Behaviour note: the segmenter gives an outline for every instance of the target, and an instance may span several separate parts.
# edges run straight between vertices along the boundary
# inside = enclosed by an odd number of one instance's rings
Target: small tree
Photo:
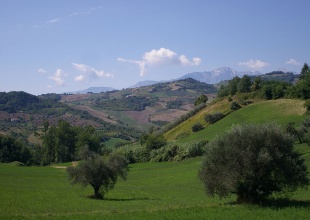
[[[274,193],[292,192],[298,188],[307,186],[309,183],[307,168],[304,161],[298,153],[294,151],[291,136],[284,133],[279,126],[272,124],[256,125],[249,124],[245,125],[240,125],[236,126],[209,144],[206,156],[198,173],[199,178],[203,182],[206,193],[211,196],[218,195],[221,197],[226,197],[233,193],[237,193],[237,202],[260,202],[272,195]]]
[[[72,184],[80,184],[83,186],[91,185],[94,190],[94,197],[98,199],[103,199],[105,194],[108,190],[113,189],[118,177],[120,177],[125,180],[127,176],[128,168],[128,162],[124,157],[114,154],[105,159],[99,155],[91,152],[83,153],[88,157],[83,160],[75,167],[67,167],[68,178],[72,181]]]
[[[206,103],[208,101],[208,97],[206,95],[202,94],[201,96],[197,97],[194,103],[195,106],[197,106],[203,103]]]

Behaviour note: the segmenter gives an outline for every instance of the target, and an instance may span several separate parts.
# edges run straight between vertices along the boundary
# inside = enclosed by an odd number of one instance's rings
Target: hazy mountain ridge
[[[98,93],[112,91],[117,89],[110,87],[90,87],[88,88],[87,89],[74,92],[69,92],[69,94],[81,94],[94,93]]]
[[[244,75],[254,76],[255,75],[262,75],[262,73],[258,71],[238,71],[231,69],[233,68],[225,67],[221,67],[223,68],[219,68],[212,71],[198,72],[188,73],[178,79],[192,78],[198,80],[198,81],[210,84],[215,84],[225,80],[229,80],[236,76],[241,77]]]

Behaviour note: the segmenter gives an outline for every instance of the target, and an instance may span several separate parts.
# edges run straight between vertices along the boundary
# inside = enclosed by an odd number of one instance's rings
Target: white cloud
[[[300,65],[300,61],[299,63],[298,61],[294,59],[289,59],[291,60],[286,61],[286,64],[295,65]]]
[[[58,19],[53,19],[46,22],[49,23],[51,23],[49,24],[58,22],[62,19],[57,18]]]
[[[75,81],[85,81],[85,77],[82,75],[77,76],[75,77]]]
[[[64,78],[67,77],[67,74],[62,71],[61,69],[57,69],[54,75],[49,77],[49,79],[53,80],[54,81],[56,86],[64,86],[65,84]]]
[[[97,70],[94,68],[87,65],[83,64],[72,63],[72,64],[76,70],[77,69],[81,74],[80,75],[75,77],[75,81],[90,81],[94,80],[98,78],[111,77],[114,75],[106,72],[102,70]]]
[[[47,73],[47,71],[41,68],[39,68],[38,71],[39,73],[43,74]]]
[[[139,65],[140,69],[140,76],[144,76],[146,72],[146,67],[149,66],[154,67],[159,66],[178,65],[189,66],[198,65],[201,63],[201,59],[197,57],[193,58],[191,62],[185,55],[182,55],[178,56],[175,52],[165,48],[161,48],[157,50],[154,49],[148,52],[145,52],[143,56],[142,55],[142,60],[133,60],[122,58],[117,58],[117,61],[132,63]]]
[[[260,60],[255,60],[251,59],[245,62],[239,62],[238,65],[241,66],[246,66],[253,69],[260,69],[265,67],[269,65],[267,62],[264,62]]]

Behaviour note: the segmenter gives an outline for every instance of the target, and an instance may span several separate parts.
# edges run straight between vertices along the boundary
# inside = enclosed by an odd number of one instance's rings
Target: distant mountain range
[[[261,75],[263,74],[257,71],[244,71],[240,72],[232,69],[228,67],[221,67],[223,68],[219,68],[212,71],[196,72],[186,74],[178,79],[179,80],[181,79],[192,78],[201,82],[203,82],[209,84],[216,84],[220,82],[225,80],[229,80],[236,76],[241,77],[244,75],[254,76],[255,75]],[[146,86],[152,85],[157,83],[164,82],[162,81],[153,81],[147,80],[149,81],[143,81],[136,84],[130,87],[131,88]],[[172,80],[169,81],[173,81],[173,78]]]
[[[130,88],[135,88],[140,87],[153,85],[158,83],[161,81],[147,80],[146,81],[142,81],[135,84],[129,87]]]
[[[216,84],[222,81],[229,80],[237,76],[241,77],[244,75],[253,76],[262,75],[262,78],[266,79],[266,80],[286,77],[288,79],[282,80],[290,82],[294,81],[295,73],[284,70],[280,70],[269,73],[263,74],[258,71],[237,71],[231,68],[227,67],[222,67],[212,71],[196,72],[186,74],[176,80],[179,80],[188,78],[192,78],[201,82],[209,84]],[[96,93],[105,92],[109,91],[116,90],[115,88],[107,87],[92,87],[85,90],[71,93],[74,94],[79,94]],[[177,79],[170,79],[172,80],[160,81],[148,80],[139,82],[129,87],[130,88],[134,88],[148,86],[153,85],[158,83],[169,82]],[[279,76],[279,72],[285,75],[283,76]],[[274,76],[277,75],[277,77]]]
[[[71,94],[81,94],[94,93],[98,93],[110,91],[116,90],[115,88],[109,87],[91,87],[87,89],[74,92],[68,92]]]
[[[232,69],[228,67],[223,67],[212,71],[199,72],[195,72],[187,74],[179,78],[179,79],[192,78],[204,83],[211,84],[216,84],[222,81],[226,80],[230,80],[234,77],[239,76],[237,77],[241,77],[244,75],[252,76],[257,75],[261,75],[263,74],[257,71],[242,71],[240,72]]]

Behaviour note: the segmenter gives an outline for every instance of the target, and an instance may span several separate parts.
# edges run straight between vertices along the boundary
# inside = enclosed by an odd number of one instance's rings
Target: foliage
[[[150,161],[154,162],[175,161],[181,161],[186,159],[193,158],[198,156],[202,156],[206,151],[206,147],[207,141],[205,140],[201,140],[203,141],[197,141],[181,144],[177,144],[179,145],[172,143],[167,145],[159,149],[151,151],[150,154]]]
[[[7,163],[15,161],[18,161],[25,164],[30,165],[32,162],[32,155],[30,150],[20,141],[16,139],[9,136],[4,136],[0,135],[0,162],[3,163]]]
[[[241,108],[241,107],[237,102],[233,101],[232,103],[231,101],[230,108],[232,110],[237,110]]]
[[[306,78],[306,74],[307,76],[309,69],[310,71],[309,65],[306,63],[304,63],[304,64],[299,75],[299,79],[303,79]]]
[[[166,106],[167,109],[178,109],[185,103],[180,100],[172,100],[174,101],[169,101]]]
[[[224,117],[224,114],[220,112],[216,112],[212,114],[206,114],[204,118],[207,123],[212,124],[218,121]]]
[[[208,101],[208,97],[206,95],[202,94],[201,96],[197,97],[194,103],[195,106],[197,106],[201,104],[206,103]]]
[[[163,135],[145,134],[144,134],[140,137],[139,141],[141,145],[145,145],[148,150],[157,149],[165,145],[167,141],[164,139]]]
[[[108,159],[103,159],[100,155],[93,153],[89,152],[86,158],[80,162],[77,167],[67,167],[68,178],[72,181],[72,184],[80,184],[83,186],[91,185],[94,190],[94,197],[98,199],[103,199],[105,194],[108,190],[113,189],[118,177],[120,177],[125,180],[127,176],[128,168],[128,163],[126,159],[118,155],[110,155]]]
[[[307,143],[309,147],[310,143],[310,118],[305,118],[302,122],[300,127],[296,129],[295,133],[295,137],[297,136],[301,144],[302,143]]]
[[[202,124],[198,122],[196,123],[192,126],[192,130],[193,132],[197,132],[203,129],[204,128]]]
[[[309,99],[307,100],[306,100],[304,105],[308,112],[309,111],[310,113],[310,99]]]
[[[221,197],[226,197],[231,193],[236,193],[238,197],[237,202],[260,202],[272,195],[274,193],[292,192],[298,188],[307,186],[309,183],[307,168],[300,154],[293,150],[292,140],[290,136],[283,133],[280,127],[274,124],[266,124],[260,125],[249,124],[245,125],[239,125],[234,127],[223,135],[217,138],[209,144],[206,156],[198,173],[200,180],[203,182],[206,193],[211,196],[218,195]]]
[[[37,164],[46,165],[53,163],[56,163],[72,161],[79,158],[77,154],[78,151],[81,147],[88,146],[90,150],[91,150],[97,153],[101,152],[100,138],[95,131],[95,129],[89,126],[85,127],[71,126],[69,122],[60,120],[56,126],[49,126],[48,121],[44,122],[44,129],[43,133],[37,135],[42,139],[42,146],[35,148],[35,156]]]

